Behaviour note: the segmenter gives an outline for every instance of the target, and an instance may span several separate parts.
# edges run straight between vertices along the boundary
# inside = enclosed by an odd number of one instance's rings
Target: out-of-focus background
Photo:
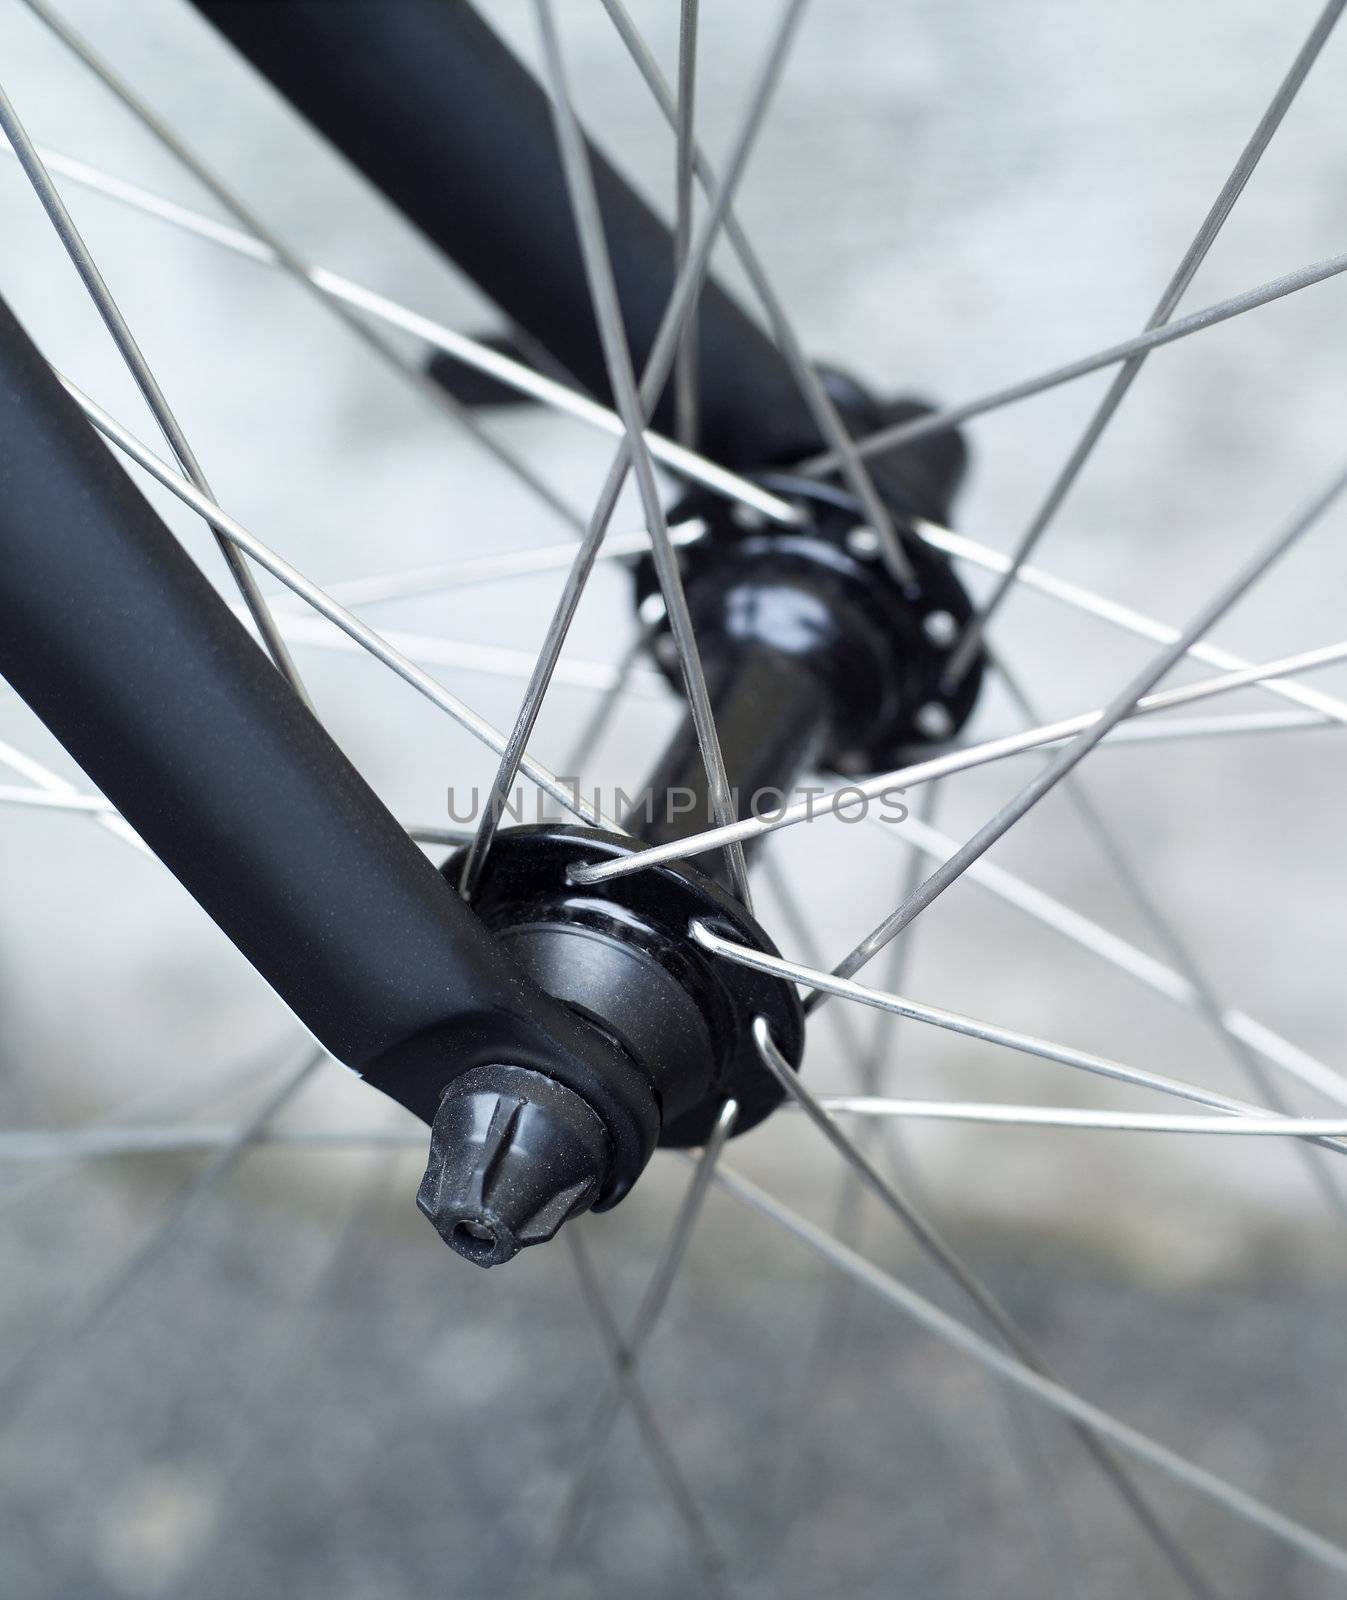
[[[519,1590],[546,1541],[607,1370],[566,1253],[558,1244],[485,1276],[450,1256],[413,1208],[416,1151],[338,1152],[268,1145],[158,1234],[209,1155],[0,1167],[0,1585],[7,1596],[476,1595]],[[813,0],[743,188],[740,211],[808,348],[878,387],[956,401],[1128,336],[1146,317],[1320,8],[1311,0],[1136,0],[1127,7]],[[641,1373],[741,1596],[1160,1596],[1178,1589],[1069,1436],[720,1192],[713,1195]],[[1194,1460],[1342,1540],[1344,1225],[1296,1149],[1276,1142],[920,1126],[876,1147],[1032,1333],[1063,1379]],[[480,449],[283,277],[63,179],[62,189],[226,508],[321,583],[565,540],[567,530]],[[167,875],[87,817],[8,809],[0,829],[0,1108],[9,1127],[246,1118],[303,1045],[296,1025]],[[1154,355],[1043,545],[1041,565],[1166,622],[1180,622],[1342,466],[1345,287],[1334,280]],[[1343,1064],[1342,749],[1331,729],[1118,745],[1089,759],[1082,785],[1222,999],[1333,1068]],[[177,0],[59,0],[59,9],[299,252],[465,332],[492,330],[492,311]],[[912,995],[1237,1094],[1254,1092],[1204,1019],[972,881],[921,919],[901,982]],[[1194,308],[1343,249],[1345,38],[1332,38],[1185,300]],[[487,783],[491,757],[426,702],[313,624],[297,621],[297,658],[328,725],[402,818],[443,824],[446,787]],[[0,0],[0,82],[42,144],[209,213],[212,204],[17,0]],[[559,584],[559,573],[369,609],[484,716],[508,725]],[[148,440],[153,428],[16,163],[0,155],[1,290],[54,363]],[[542,1590],[577,1595],[699,1593],[703,1579],[628,1416],[602,1459],[580,1541]],[[761,915],[787,952],[832,963],[897,902],[911,830],[825,821],[781,835],[772,852],[818,944],[809,952],[766,885]],[[978,420],[958,528],[1002,550],[1012,547],[1104,388],[1102,376]],[[802,1122],[784,1113],[731,1149],[732,1164],[958,1313],[969,1312],[885,1214],[846,1208],[844,1165]],[[884,1037],[884,1085],[904,1094],[1155,1108],[1154,1099],[911,1024]],[[671,208],[673,142],[598,3],[556,6],[588,126],[657,207]],[[996,641],[1045,718],[1104,701],[1150,647],[1048,600],[1020,594],[1002,613]],[[1054,796],[994,851],[994,863],[1170,967],[1175,962],[1066,796]],[[1218,641],[1253,661],[1332,641],[1342,634],[1347,509],[1338,508],[1221,627]],[[1341,1585],[1199,1499],[1148,1473],[1143,1485],[1223,1595],[1327,1596]],[[597,576],[532,748],[560,766],[632,631],[626,578]],[[780,6],[703,0],[698,132],[713,156],[731,143]],[[578,1223],[621,1320],[630,1315],[689,1175],[678,1159],[661,1156],[618,1212]],[[488,421],[581,509],[596,493],[611,447],[573,423],[523,408]],[[650,673],[639,675],[589,775],[598,784],[639,782],[678,714]],[[403,1128],[400,1115],[328,1065],[280,1119],[287,1128]],[[1031,757],[951,779],[937,795],[935,826],[963,838],[1033,771]],[[816,1088],[850,1088],[874,1024],[830,1004],[815,1026],[807,1069]],[[0,740],[88,787],[22,704],[0,691]],[[632,0],[631,13],[672,76],[678,5]],[[492,0],[490,19],[533,60],[532,7]],[[212,573],[222,567],[198,525],[149,492]],[[1008,732],[1019,712],[992,690],[973,731]],[[133,1277],[105,1295],[146,1237],[159,1240]],[[1291,1104],[1323,1113],[1329,1102],[1292,1085]],[[1276,709],[1250,693],[1209,710]]]

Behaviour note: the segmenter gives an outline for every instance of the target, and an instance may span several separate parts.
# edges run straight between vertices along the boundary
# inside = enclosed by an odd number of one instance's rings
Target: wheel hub
[[[956,436],[936,435],[927,449],[875,463],[908,571],[899,574],[855,498],[837,486],[779,472],[759,480],[795,507],[798,521],[778,527],[702,493],[683,501],[674,519],[701,519],[705,534],[679,550],[680,568],[737,817],[759,814],[766,791],[782,804],[805,772],[823,769],[851,776],[897,769],[915,749],[952,736],[970,716],[982,678],[981,657],[951,683],[949,661],[973,607],[945,559],[916,536],[915,518],[943,515],[964,461]],[[567,825],[522,826],[498,832],[474,891],[472,908],[523,976],[600,1035],[658,1112],[649,1143],[682,1147],[705,1142],[729,1098],[737,1103],[736,1133],[758,1125],[786,1093],[760,1059],[753,1026],[763,1018],[784,1060],[797,1068],[804,1044],[803,1011],[794,985],[715,958],[690,936],[697,923],[758,952],[778,952],[731,888],[727,859],[718,852],[699,853],[695,868],[675,859],[588,885],[574,882],[575,868],[611,862],[699,833],[717,821],[696,729],[689,714],[659,763],[623,836]],[[487,1267],[553,1235],[569,1215],[616,1205],[640,1174],[650,1147],[608,1136],[601,1107],[519,1064],[499,1063],[450,1081],[434,1118],[431,1160],[417,1201],[455,1251]],[[635,569],[635,600],[644,620],[657,620],[662,602],[651,557]],[[684,682],[668,624],[654,621],[652,653],[676,689]],[[457,886],[466,852],[460,851],[442,871]]]
[[[525,975],[600,1031],[647,1075],[661,1112],[660,1145],[681,1148],[703,1143],[728,1097],[738,1102],[737,1131],[757,1126],[779,1103],[784,1091],[760,1062],[751,1029],[764,1016],[783,1055],[795,1066],[803,1050],[803,1012],[792,985],[715,959],[688,937],[693,923],[704,923],[722,936],[775,955],[775,945],[732,894],[693,868],[673,863],[589,887],[570,882],[571,868],[631,856],[640,841],[565,825],[536,825],[502,831],[494,844],[472,905]],[[578,1209],[607,1210],[626,1195],[645,1158],[621,1160],[585,1100],[537,1072],[496,1064],[466,1074],[447,1085],[433,1124],[431,1157],[417,1202],[453,1250],[481,1266],[500,1264],[522,1248],[546,1240]],[[465,852],[458,852],[441,870],[456,885]]]

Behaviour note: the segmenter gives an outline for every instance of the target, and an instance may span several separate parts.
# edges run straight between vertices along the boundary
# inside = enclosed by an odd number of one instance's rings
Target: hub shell
[[[903,765],[912,749],[945,740],[966,724],[978,696],[984,664],[980,655],[953,687],[945,681],[952,650],[974,608],[945,557],[924,543],[901,514],[895,527],[913,576],[905,583],[892,573],[855,497],[835,486],[781,474],[765,474],[759,481],[797,506],[803,516],[795,527],[765,523],[714,497],[699,495],[682,502],[670,520],[701,519],[708,529],[704,537],[678,549],[684,588],[714,698],[730,698],[734,682],[767,661],[778,675],[788,671],[797,679],[790,692],[812,725],[812,765],[847,775],[880,772]],[[653,560],[644,557],[635,570],[637,605],[649,607],[659,593]],[[654,642],[654,657],[674,685],[680,686],[679,668],[665,621]],[[781,725],[799,730],[803,717],[782,715]]]
[[[689,937],[692,924],[701,921],[724,938],[776,954],[772,941],[732,894],[690,866],[665,864],[595,885],[572,884],[570,868],[624,858],[640,849],[636,840],[571,826],[542,824],[502,830],[495,841],[472,905],[518,966],[540,987],[601,1030],[648,1074],[662,1111],[661,1146],[698,1146],[708,1137],[727,1096],[739,1102],[738,1133],[757,1125],[782,1099],[783,1091],[761,1062],[751,1029],[757,1016],[766,1018],[778,1049],[795,1066],[803,1049],[803,1012],[793,985],[709,955]],[[459,852],[441,869],[453,884],[463,861]]]

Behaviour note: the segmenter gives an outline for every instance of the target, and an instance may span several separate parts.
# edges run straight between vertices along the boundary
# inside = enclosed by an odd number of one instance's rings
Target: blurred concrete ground
[[[602,1369],[562,1252],[540,1252],[487,1279],[451,1262],[410,1205],[415,1164],[372,1159],[265,1151],[186,1226],[163,1262],[85,1339],[51,1338],[61,1307],[114,1266],[196,1162],[90,1166],[0,1203],[6,1349],[52,1339],[37,1389],[6,1438],[0,1572],[5,1594],[484,1593],[517,1581],[545,1528]],[[809,348],[875,382],[955,401],[1128,335],[1141,325],[1318,8],[1141,0],[1122,8],[815,0],[745,186],[741,211]],[[1017,1463],[1023,1438],[961,1361],[859,1300],[814,1361],[824,1269],[717,1196],[651,1359],[649,1385],[746,1594],[1041,1595],[1064,1566],[1090,1596],[1174,1592],[1058,1428],[1037,1433],[1064,1500],[1044,1521],[1029,1511]],[[1295,1152],[1269,1143],[917,1128],[903,1142],[931,1206],[1085,1393],[1327,1533],[1341,1536],[1343,1247]],[[72,188],[69,199],[226,506],[320,581],[564,538],[530,498],[277,277]],[[79,818],[14,813],[0,830],[3,1110],[12,1125],[74,1123],[226,1063],[289,1052],[293,1025],[167,877]],[[1344,285],[1332,282],[1156,354],[1044,544],[1042,565],[1177,623],[1340,466]],[[1342,1062],[1341,751],[1332,731],[1101,750],[1087,783],[1228,999],[1334,1066]],[[306,254],[458,327],[490,327],[490,311],[173,0],[66,0],[61,9]],[[1197,1021],[969,884],[924,919],[905,982],[917,996],[1239,1093],[1247,1086]],[[1188,296],[1192,308],[1341,249],[1343,38],[1333,39]],[[403,817],[439,821],[446,788],[488,781],[486,754],[370,663],[310,649],[301,664],[334,731]],[[0,80],[39,139],[197,206],[194,189],[16,3],[0,6]],[[149,439],[152,429],[34,201],[5,157],[0,287],[59,366]],[[1092,380],[978,421],[960,528],[1010,548],[1107,381]],[[691,1579],[671,1521],[626,1423],[604,1471],[573,1592],[683,1593]],[[832,960],[892,907],[907,855],[895,838],[832,823],[781,835],[779,853]],[[1008,606],[998,640],[1048,716],[1098,704],[1144,656],[1144,646],[1040,599]],[[658,205],[668,206],[672,145],[597,5],[558,7],[590,127]],[[1258,660],[1340,637],[1347,513],[1339,509],[1219,631],[1222,644]],[[907,1030],[889,1079],[911,1093],[1147,1106],[1046,1065]],[[995,858],[1155,954],[1157,946],[1065,802],[1051,799]],[[528,648],[542,635],[556,579],[385,606],[371,620],[415,633]],[[1157,1499],[1232,1595],[1333,1594],[1320,1576],[1157,1480]],[[701,128],[712,153],[726,149],[778,6],[705,4]],[[660,1161],[630,1202],[586,1231],[625,1305],[633,1305],[685,1172]],[[734,1150],[734,1161],[813,1217],[830,1220],[840,1168],[802,1127],[782,1117]],[[608,449],[575,426],[523,411],[497,424],[582,507],[597,489]],[[672,724],[674,709],[643,699],[618,720],[592,781],[631,784]],[[611,662],[630,631],[624,582],[608,574],[579,617],[574,656]],[[967,834],[1030,772],[1021,761],[946,785],[937,822]],[[293,1121],[364,1124],[384,1114],[334,1069],[293,1108]],[[592,702],[586,691],[558,689],[534,747],[559,763]],[[844,1086],[855,1043],[821,1017],[809,1064],[818,1086]],[[72,773],[24,708],[0,696],[0,739]],[[498,724],[518,703],[519,679],[444,673]],[[671,71],[678,7],[646,0],[631,10]],[[890,1226],[871,1217],[866,1248],[939,1294]],[[530,7],[497,0],[490,16],[531,55]],[[219,563],[198,529],[160,496],[166,514],[213,572]],[[990,695],[979,731],[1012,727],[1014,708]]]

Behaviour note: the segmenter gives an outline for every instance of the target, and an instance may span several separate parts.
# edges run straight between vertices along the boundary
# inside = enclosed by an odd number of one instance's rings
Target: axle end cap
[[[432,1126],[430,1154],[416,1202],[452,1250],[478,1266],[489,1267],[508,1261],[522,1249],[551,1239],[568,1218],[590,1207],[603,1188],[611,1161],[608,1135],[600,1118],[579,1095],[538,1071],[514,1065],[490,1065],[469,1071],[447,1085]]]

